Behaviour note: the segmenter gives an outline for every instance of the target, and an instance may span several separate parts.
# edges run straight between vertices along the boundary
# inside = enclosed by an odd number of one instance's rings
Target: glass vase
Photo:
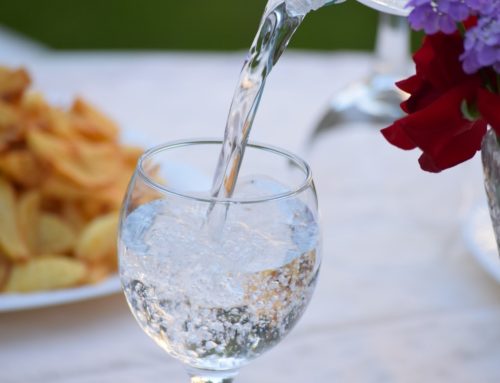
[[[490,215],[499,253],[500,255],[500,172],[500,146],[499,139],[493,129],[489,129],[484,138],[482,143],[481,152],[483,167],[485,188],[487,197]]]

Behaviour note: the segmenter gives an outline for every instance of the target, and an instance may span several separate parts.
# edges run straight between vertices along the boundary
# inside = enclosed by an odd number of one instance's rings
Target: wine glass
[[[404,116],[399,104],[409,96],[396,87],[394,83],[407,76],[410,68],[410,46],[408,22],[405,18],[379,12],[379,18],[375,46],[375,61],[372,72],[368,75],[349,84],[333,96],[313,129],[306,143],[306,150],[310,149],[318,137],[323,134],[342,126],[347,122],[369,122],[375,127],[386,125]],[[366,0],[362,3],[369,3]]]
[[[233,381],[238,369],[274,346],[291,330],[303,313],[312,295],[319,273],[321,240],[316,193],[309,166],[300,158],[286,151],[269,146],[249,143],[233,197],[220,199],[210,195],[211,180],[222,142],[215,140],[191,140],[161,145],[146,152],[140,159],[128,189],[122,210],[119,234],[119,258],[121,283],[131,310],[142,329],[169,354],[184,363],[193,383],[228,383]]]

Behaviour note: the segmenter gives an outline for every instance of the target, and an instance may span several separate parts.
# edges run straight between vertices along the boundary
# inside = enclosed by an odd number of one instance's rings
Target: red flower
[[[481,114],[487,121],[495,131],[500,138],[500,95],[492,93],[488,91],[483,89],[479,89],[477,95],[477,100],[478,108]]]
[[[397,83],[398,87],[412,95],[400,106],[409,115],[382,130],[384,137],[391,143],[399,148],[409,150],[418,147],[423,153],[419,160],[422,169],[433,172],[438,172],[458,164],[472,157],[480,148],[481,141],[486,131],[486,120],[482,118],[474,121],[464,118],[461,109],[464,99],[470,104],[476,103],[481,84],[479,75],[468,75],[463,72],[459,57],[463,50],[463,40],[459,34],[449,35],[439,33],[426,37],[422,46],[413,57],[416,65],[416,75]],[[494,110],[485,106],[495,95],[489,94],[481,98],[490,100],[481,102],[478,106],[485,117],[489,119],[484,111],[495,115]],[[500,133],[500,123],[497,116],[498,129]]]

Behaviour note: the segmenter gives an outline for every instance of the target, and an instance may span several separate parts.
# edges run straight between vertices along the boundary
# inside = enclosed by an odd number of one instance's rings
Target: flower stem
[[[464,37],[466,32],[466,29],[463,23],[457,23],[457,28],[461,36]]]
[[[479,74],[481,77],[483,84],[490,92],[495,93],[495,84],[491,83],[494,82],[492,78],[485,69],[486,68],[483,68],[479,70]],[[496,86],[498,90],[498,74],[497,76],[497,82]]]

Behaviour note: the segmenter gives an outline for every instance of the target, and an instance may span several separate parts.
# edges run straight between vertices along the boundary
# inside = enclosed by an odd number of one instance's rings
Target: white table
[[[400,151],[387,144],[373,126],[347,126],[323,138],[309,157],[318,187],[325,237],[322,275],[313,300],[306,314],[292,334],[275,349],[242,370],[238,382],[308,383],[323,382],[375,383],[410,382],[494,383],[500,381],[500,287],[475,262],[465,249],[460,230],[461,219],[482,191],[481,169],[478,159],[436,176],[419,171],[416,161],[417,153]],[[35,85],[56,102],[67,103],[77,93],[100,105],[126,129],[137,130],[154,143],[186,137],[220,136],[235,82],[244,54],[132,53],[54,53],[0,39],[0,62],[26,65],[35,77]],[[0,314],[0,383],[187,382],[182,366],[163,353],[136,325],[121,295],[80,303],[29,311]],[[368,55],[347,53],[325,54],[288,52],[270,78],[254,128],[253,139],[298,150],[332,94],[343,85],[369,71],[371,60]]]

